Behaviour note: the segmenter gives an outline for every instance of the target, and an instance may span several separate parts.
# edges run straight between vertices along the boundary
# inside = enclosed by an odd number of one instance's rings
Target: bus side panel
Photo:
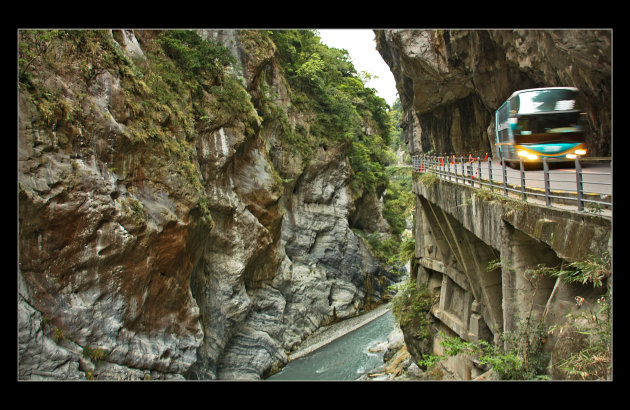
[[[507,136],[506,141],[507,145],[505,145],[505,155],[506,159],[512,160],[518,158],[516,154],[514,142],[514,136],[513,131],[511,127],[506,128],[506,134]]]
[[[508,123],[510,104],[508,99],[495,113],[495,141],[500,158],[509,160],[514,157],[513,136]]]
[[[495,111],[495,128],[494,126],[495,139],[494,143],[496,156],[500,159],[502,158],[501,152],[499,144],[500,144],[499,133],[499,116],[498,114],[499,110]]]

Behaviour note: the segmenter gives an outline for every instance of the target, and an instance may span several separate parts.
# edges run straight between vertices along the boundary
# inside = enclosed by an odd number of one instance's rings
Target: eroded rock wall
[[[350,169],[344,145],[323,148],[307,159],[298,150],[288,151],[278,122],[263,118],[264,103],[283,111],[292,124],[308,124],[309,114],[292,111],[288,89],[274,58],[275,46],[254,33],[229,30],[199,30],[199,35],[225,44],[237,61],[231,69],[237,81],[229,83],[238,99],[222,102],[205,87],[200,97],[183,92],[170,101],[156,77],[135,75],[138,67],[151,61],[159,31],[117,30],[93,37],[77,32],[52,45],[29,65],[25,83],[19,94],[18,159],[19,210],[18,339],[19,379],[256,379],[287,362],[286,354],[321,325],[352,314],[382,299],[392,278],[371,256],[363,241],[352,231],[349,219],[362,206],[378,209],[378,196],[356,198],[349,188]],[[202,120],[188,115],[200,106],[208,113]]]

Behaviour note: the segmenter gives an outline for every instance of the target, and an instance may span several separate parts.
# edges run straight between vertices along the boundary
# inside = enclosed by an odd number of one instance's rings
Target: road
[[[612,195],[612,171],[610,162],[592,162],[584,161],[582,164],[583,185],[584,193],[591,193],[603,195]],[[566,164],[557,163],[550,165],[550,187],[551,191],[564,191],[575,192],[577,186],[575,168]],[[540,169],[525,170],[525,184],[527,187],[544,189],[544,174],[541,164]],[[519,170],[508,167],[506,167],[507,183],[516,186],[521,186],[520,174]],[[492,165],[492,178],[498,185],[502,185],[502,167],[499,162],[494,160],[489,163]],[[487,180],[489,171],[488,166],[489,162],[482,162],[481,163],[481,178]],[[472,164],[476,177],[478,177],[478,166],[476,162]],[[457,171],[461,176],[461,166],[458,165]],[[453,170],[453,165],[451,165],[451,173]]]

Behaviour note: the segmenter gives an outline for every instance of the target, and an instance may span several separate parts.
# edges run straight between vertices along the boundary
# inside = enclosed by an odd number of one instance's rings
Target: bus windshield
[[[577,94],[575,90],[567,89],[551,89],[549,90],[537,90],[527,91],[519,94],[518,103],[518,114],[532,114],[546,112],[553,112],[579,109],[576,105],[576,100]]]

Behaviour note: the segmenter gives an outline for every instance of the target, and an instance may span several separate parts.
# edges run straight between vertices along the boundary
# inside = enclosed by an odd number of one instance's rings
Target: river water
[[[369,350],[386,341],[388,336],[394,329],[394,320],[392,312],[389,311],[383,315],[305,356],[291,361],[279,372],[266,379],[271,381],[294,380],[304,381],[325,380],[347,381],[356,380],[364,374],[383,364],[383,351],[371,352]]]

